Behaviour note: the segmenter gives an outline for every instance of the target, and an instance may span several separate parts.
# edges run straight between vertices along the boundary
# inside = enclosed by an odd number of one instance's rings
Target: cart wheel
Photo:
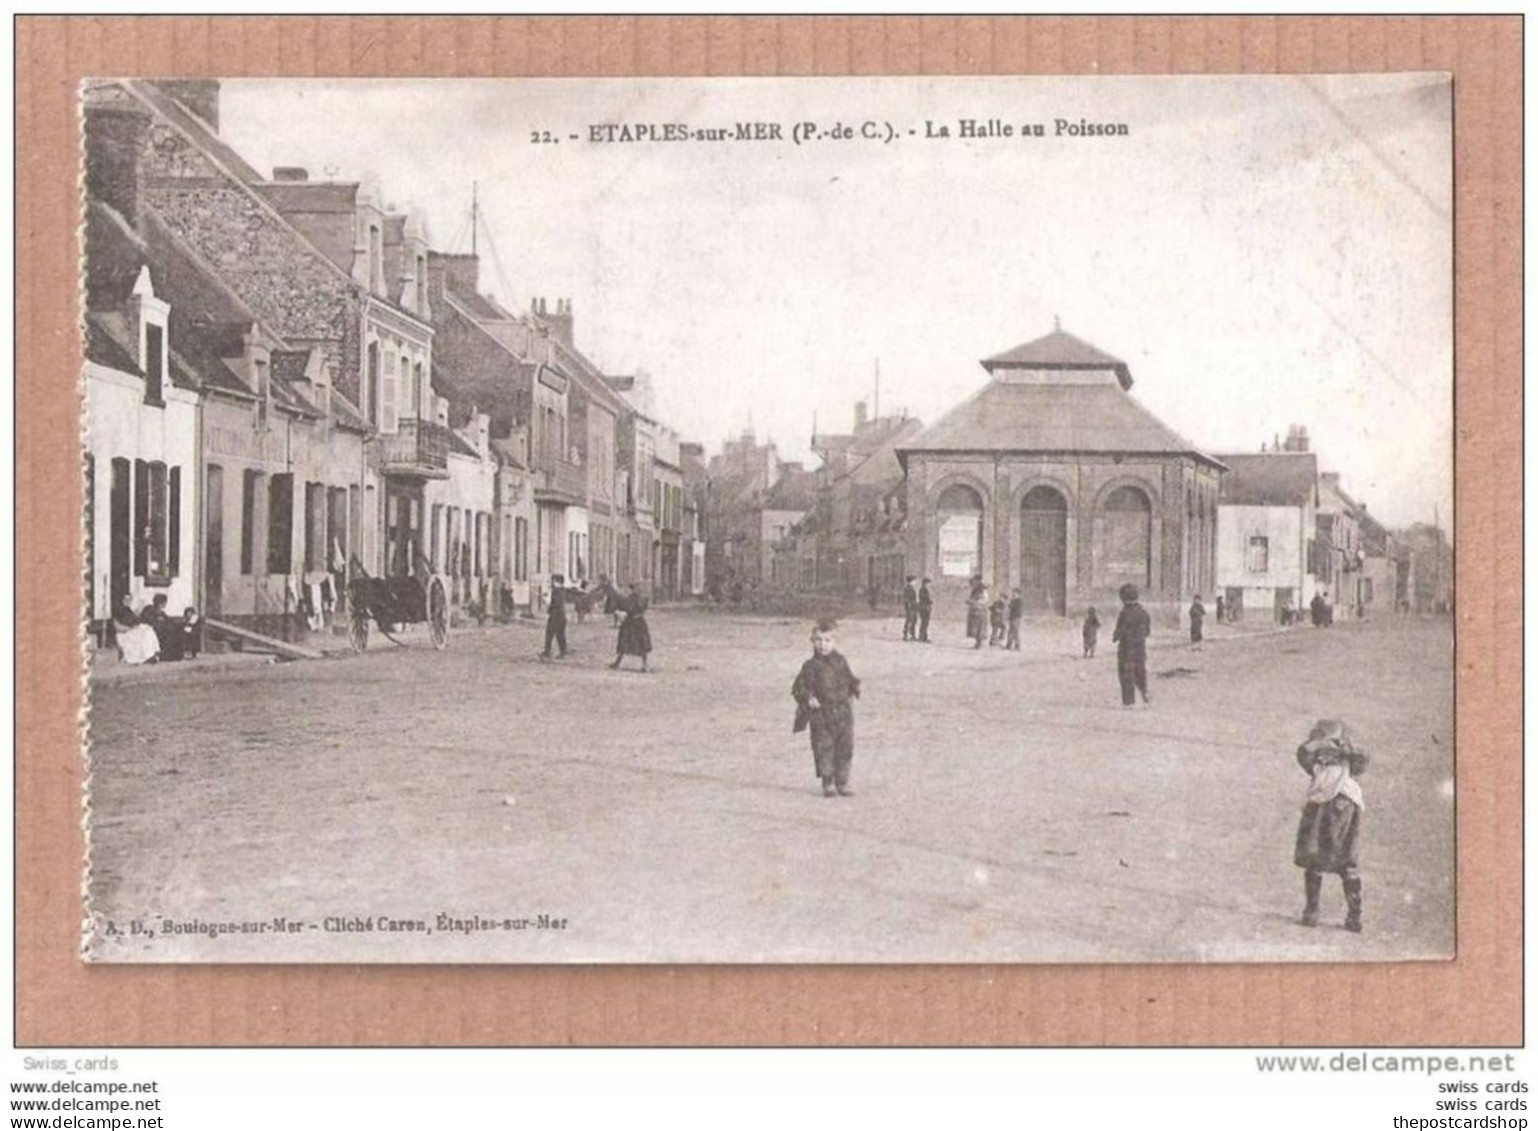
[[[356,599],[352,600],[349,616],[348,637],[351,648],[356,653],[361,653],[366,650],[369,633],[369,614],[365,603]]]
[[[427,598],[427,617],[430,636],[434,648],[441,650],[447,646],[449,631],[449,605],[442,581],[434,577],[429,583]]]

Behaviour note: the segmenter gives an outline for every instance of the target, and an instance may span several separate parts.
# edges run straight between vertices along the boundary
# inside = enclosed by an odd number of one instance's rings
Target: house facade
[[[1318,481],[1317,459],[1312,453],[1299,450],[1218,456],[1229,469],[1222,483],[1218,512],[1217,591],[1224,595],[1227,614],[1236,619],[1284,621],[1284,609],[1300,614],[1312,599],[1319,583],[1314,574]]]

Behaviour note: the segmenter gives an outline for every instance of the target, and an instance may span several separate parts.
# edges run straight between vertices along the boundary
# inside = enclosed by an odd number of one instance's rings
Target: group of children
[[[1305,904],[1299,922],[1306,927],[1318,926],[1324,875],[1339,875],[1348,912],[1342,925],[1350,932],[1362,931],[1362,883],[1358,869],[1358,844],[1364,801],[1357,779],[1366,768],[1368,756],[1354,745],[1344,723],[1336,719],[1319,719],[1293,756],[1309,778],[1294,848],[1294,863],[1304,870]],[[811,634],[812,656],[803,664],[790,689],[796,704],[793,732],[809,731],[815,771],[825,797],[849,797],[854,793],[850,785],[854,735],[853,701],[860,697],[861,683],[837,648],[837,623],[825,618],[817,622]],[[1118,648],[1118,676],[1124,706],[1133,706],[1137,693],[1148,704],[1146,644],[1152,624],[1135,585],[1126,584],[1118,591],[1122,604],[1112,636]],[[968,608],[968,635],[982,644],[977,622],[981,609],[992,611],[975,582]],[[1094,656],[1100,623],[1095,608],[1089,608],[1082,629],[1085,657]],[[1010,631],[1006,647],[1018,648],[1019,590],[1015,590],[1008,612]],[[1204,610],[1198,596],[1191,609],[1191,638],[1199,644]],[[993,615],[996,638],[999,615]]]
[[[164,594],[158,594],[136,615],[126,596],[121,599],[112,617],[114,638],[120,660],[130,664],[154,663],[197,658],[202,648],[203,632],[202,620],[194,607],[186,606],[180,618],[173,618],[168,611],[168,597]]]

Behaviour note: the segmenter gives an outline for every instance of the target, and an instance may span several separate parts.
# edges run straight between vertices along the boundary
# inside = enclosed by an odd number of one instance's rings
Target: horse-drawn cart
[[[349,643],[356,653],[366,649],[371,618],[383,635],[399,644],[393,635],[403,625],[425,623],[433,648],[441,650],[448,645],[450,610],[447,585],[442,575],[424,569],[416,576],[377,578],[371,576],[353,559],[354,577],[348,586]]]

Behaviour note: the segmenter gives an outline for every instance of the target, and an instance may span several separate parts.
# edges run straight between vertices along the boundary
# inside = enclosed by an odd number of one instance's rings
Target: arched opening
[[[1066,613],[1067,504],[1063,495],[1052,487],[1041,485],[1028,491],[1021,502],[1021,593],[1026,609]]]
[[[943,577],[969,578],[981,572],[983,536],[983,503],[978,491],[964,484],[954,484],[941,493],[937,503],[937,532],[939,569]]]
[[[1102,569],[1100,578],[1106,586],[1117,586],[1129,582],[1146,587],[1150,582],[1151,530],[1152,507],[1148,496],[1136,487],[1124,486],[1111,491],[1103,505]]]

